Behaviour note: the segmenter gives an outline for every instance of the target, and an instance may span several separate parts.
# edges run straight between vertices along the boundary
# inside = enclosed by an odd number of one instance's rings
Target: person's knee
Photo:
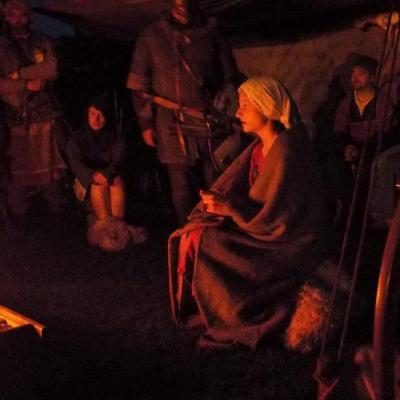
[[[119,176],[118,176],[113,179],[112,186],[117,187],[115,188],[120,188],[124,190],[126,189],[126,185],[122,178]]]

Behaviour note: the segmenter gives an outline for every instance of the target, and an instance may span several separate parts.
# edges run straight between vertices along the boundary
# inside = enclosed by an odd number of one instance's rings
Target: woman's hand
[[[203,203],[207,212],[219,215],[226,216],[230,215],[230,208],[226,196],[220,193],[215,192],[208,190],[201,190],[200,193]]]

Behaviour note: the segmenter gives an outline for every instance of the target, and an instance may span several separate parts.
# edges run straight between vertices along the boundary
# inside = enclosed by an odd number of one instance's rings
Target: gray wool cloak
[[[173,233],[169,239],[169,272],[170,294],[173,317],[179,323],[185,308],[184,293],[178,298],[177,262],[180,236],[195,229],[202,229],[198,249],[192,268],[187,268],[185,280],[191,279],[191,293],[206,327],[206,334],[219,343],[241,343],[253,348],[267,335],[283,328],[288,319],[298,288],[321,261],[324,253],[326,224],[324,203],[320,188],[319,174],[315,165],[308,136],[302,123],[280,134],[266,156],[264,167],[250,189],[248,175],[252,152],[259,140],[254,141],[232,164],[216,182],[211,189],[228,195],[231,212],[229,217],[219,217],[205,212],[201,202],[193,211],[187,225]]]

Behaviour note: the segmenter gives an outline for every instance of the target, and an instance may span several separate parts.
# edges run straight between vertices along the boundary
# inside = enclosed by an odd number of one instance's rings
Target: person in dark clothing
[[[173,202],[179,225],[185,224],[187,216],[197,200],[198,187],[209,187],[217,175],[211,159],[209,145],[209,133],[206,122],[193,114],[203,115],[211,105],[217,94],[224,86],[239,79],[239,75],[236,64],[229,48],[217,34],[214,27],[202,17],[200,11],[195,8],[195,2],[190,0],[173,0],[170,13],[165,14],[141,34],[137,40],[127,81],[127,86],[132,92],[133,101],[143,139],[148,146],[156,147],[159,161],[167,166]],[[175,111],[165,103],[161,105],[152,103],[153,94],[175,104]]]
[[[58,105],[51,88],[51,82],[57,78],[58,64],[52,40],[46,36],[30,29],[32,11],[26,0],[7,0],[4,4],[6,27],[6,34],[0,38],[0,96],[4,107],[5,119],[10,135],[10,142],[7,150],[10,162],[11,181],[7,188],[8,202],[16,223],[23,223],[32,203],[32,192],[41,192],[47,201],[48,208],[53,214],[62,212],[66,202],[62,190],[61,179],[66,168],[57,143],[65,133],[65,127],[62,118],[62,111]]]
[[[383,129],[383,138],[385,142],[393,124],[394,107],[392,101],[388,105],[387,110],[385,110],[385,104],[386,98],[385,93],[381,92],[374,84],[374,77],[378,64],[376,60],[370,57],[363,55],[357,55],[352,62],[351,84],[353,92],[348,94],[340,103],[336,113],[334,130],[341,150],[343,159],[354,170],[357,165],[360,156],[362,144],[368,139],[373,150],[376,137],[380,129]],[[369,126],[371,120],[371,128]]]
[[[353,58],[352,64],[351,81],[352,92],[348,93],[340,102],[335,116],[334,131],[337,145],[336,150],[336,170],[331,172],[335,182],[338,203],[341,213],[339,225],[344,225],[340,230],[344,228],[347,215],[351,202],[358,167],[360,163],[363,147],[365,147],[364,156],[361,170],[358,176],[359,182],[356,208],[361,213],[365,206],[368,190],[370,169],[375,155],[379,134],[382,134],[381,150],[390,147],[392,140],[393,128],[395,124],[394,111],[394,106],[391,100],[387,103],[387,94],[376,87],[374,79],[378,64],[376,60],[366,55],[356,54]],[[355,220],[362,219],[361,214]]]
[[[81,200],[89,198],[98,220],[104,220],[111,217],[123,219],[125,215],[125,205],[126,201],[125,184],[121,176],[126,154],[126,142],[122,134],[118,131],[114,122],[112,105],[107,96],[105,95],[90,102],[87,109],[87,120],[81,128],[71,136],[67,148],[68,159],[71,168],[77,179],[76,188],[77,197]]]
[[[391,223],[399,196],[398,191],[400,180],[400,139],[398,125],[393,142],[394,146],[387,149],[380,154],[375,161],[375,174],[373,184],[369,214],[376,228],[389,228]],[[400,58],[398,53],[399,49],[396,45],[396,36],[400,17],[399,13],[396,11],[392,13],[383,13],[363,18],[356,22],[356,26],[361,29],[375,25],[383,29],[388,36],[388,44],[385,49],[386,53],[383,58],[384,60],[382,67],[381,78],[383,88],[387,88],[395,105],[396,115],[398,121],[400,114]]]

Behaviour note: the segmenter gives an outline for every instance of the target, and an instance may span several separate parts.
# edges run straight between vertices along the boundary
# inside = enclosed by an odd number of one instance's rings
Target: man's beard
[[[358,82],[354,82],[354,84],[352,81],[351,85],[354,91],[355,90],[361,90],[366,89],[370,86],[369,85],[365,85]]]
[[[16,25],[10,26],[10,30],[12,35],[19,36],[23,36],[28,34],[29,32],[29,26],[26,24],[20,24]]]

